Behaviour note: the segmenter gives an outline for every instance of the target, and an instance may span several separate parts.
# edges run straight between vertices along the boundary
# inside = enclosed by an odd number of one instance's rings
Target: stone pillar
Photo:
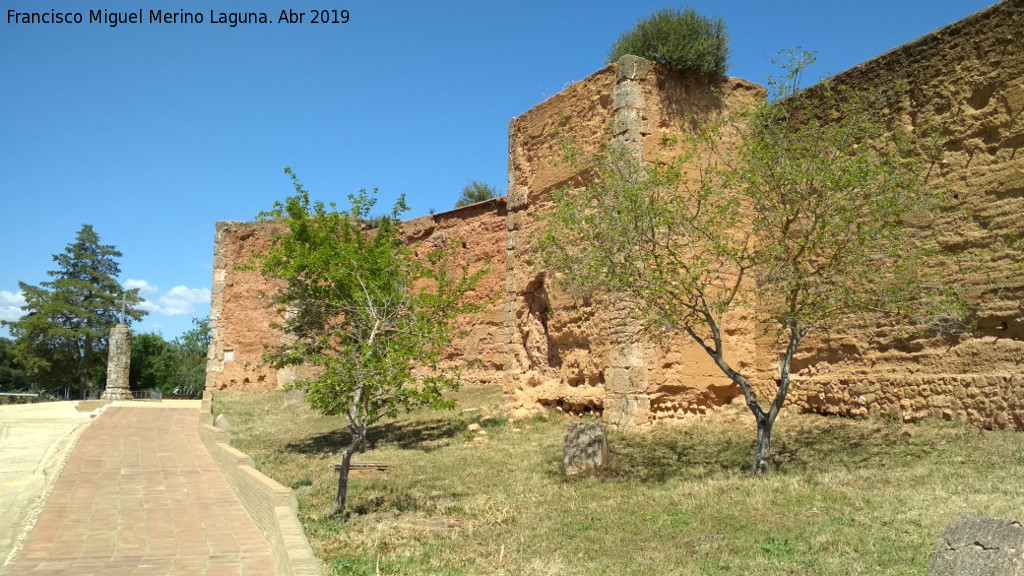
[[[634,305],[624,298],[607,304],[610,314],[610,331],[611,347],[609,352],[608,367],[605,371],[605,393],[603,417],[606,423],[615,428],[632,428],[650,423],[654,418],[650,408],[650,399],[646,392],[648,385],[648,368],[645,362],[641,334],[630,314],[629,308]]]
[[[223,299],[227,276],[226,248],[224,244],[227,229],[231,226],[232,222],[217,222],[215,230],[213,274],[211,288],[211,304],[209,321],[211,336],[211,340],[207,354],[205,390],[209,391],[214,389],[218,383],[217,378],[223,372],[225,363],[222,317],[223,311]],[[207,395],[204,391],[204,402]]]
[[[107,400],[116,400],[131,399],[132,395],[129,386],[129,377],[132,331],[125,324],[117,324],[112,328],[109,340],[107,377],[106,386],[101,398]]]
[[[628,149],[637,160],[643,160],[643,137],[651,133],[651,124],[647,114],[645,94],[641,83],[647,79],[649,62],[645,59],[631,55],[624,55],[617,63],[617,81],[613,96],[613,143]]]
[[[650,397],[646,394],[648,369],[644,361],[641,334],[630,317],[629,308],[634,305],[625,299],[619,299],[609,305],[611,316],[610,332],[612,343],[605,375],[606,392],[603,415],[605,422],[614,427],[627,428],[644,425],[654,420],[650,408]],[[624,147],[639,161],[643,162],[643,137],[651,133],[651,124],[647,113],[646,100],[642,84],[647,79],[649,64],[645,59],[626,54],[617,62],[617,81],[613,97],[613,144]]]
[[[508,211],[506,223],[505,280],[503,316],[503,377],[502,382],[504,393],[511,396],[518,385],[518,380],[523,368],[517,360],[517,349],[522,346],[517,321],[517,310],[521,296],[516,278],[516,237],[520,227],[521,212],[525,212],[528,205],[528,194],[520,176],[520,158],[517,140],[517,118],[512,118],[508,124],[508,166],[506,206]]]

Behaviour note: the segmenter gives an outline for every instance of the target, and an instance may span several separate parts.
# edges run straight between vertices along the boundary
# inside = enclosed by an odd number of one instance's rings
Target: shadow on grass
[[[899,428],[813,416],[811,420],[775,427],[772,440],[772,473],[784,474],[909,464],[914,461],[936,457],[936,451],[952,447],[937,445],[936,438],[928,434],[914,435],[903,434]],[[640,433],[614,433],[609,436],[610,466],[598,476],[609,480],[664,482],[671,479],[696,480],[724,473],[749,474],[752,469],[755,439],[754,431],[720,430],[697,426],[688,429],[662,428]]]
[[[619,480],[649,482],[664,482],[671,479],[697,479],[732,470],[739,471],[749,466],[753,443],[735,436],[720,434],[715,435],[696,433],[690,430],[659,429],[651,432],[614,434],[609,437],[610,466],[599,476],[611,480]]]
[[[439,418],[430,420],[396,421],[374,425],[368,430],[367,449],[375,449],[381,446],[393,446],[406,450],[415,450],[430,452],[448,445],[450,440],[464,433],[465,427],[457,420]],[[289,443],[285,447],[287,451],[302,454],[321,454],[327,452],[341,452],[351,443],[351,434],[346,430],[337,430],[309,437],[301,441]]]

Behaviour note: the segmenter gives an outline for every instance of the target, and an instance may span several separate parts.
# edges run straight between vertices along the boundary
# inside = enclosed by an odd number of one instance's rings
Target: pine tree
[[[18,282],[26,300],[25,315],[15,321],[2,321],[16,341],[11,351],[43,391],[55,392],[63,389],[68,397],[73,383],[77,384],[83,398],[87,395],[93,370],[102,365],[107,347],[107,340],[110,329],[119,322],[122,297],[125,304],[125,323],[140,319],[147,313],[136,306],[142,301],[137,289],[126,290],[115,280],[121,272],[117,259],[123,255],[114,246],[101,244],[91,225],[83,225],[74,243],[68,245],[63,253],[52,256],[58,269],[46,272],[53,279],[36,286]]]

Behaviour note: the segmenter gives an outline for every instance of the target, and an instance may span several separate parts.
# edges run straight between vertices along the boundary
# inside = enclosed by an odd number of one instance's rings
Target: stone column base
[[[108,389],[103,392],[100,398],[102,400],[131,400],[133,397],[131,391],[127,389],[118,389]]]

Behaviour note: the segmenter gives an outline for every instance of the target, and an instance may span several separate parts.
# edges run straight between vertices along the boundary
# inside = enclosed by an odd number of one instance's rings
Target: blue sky
[[[342,0],[205,1],[115,0],[1,0],[0,25],[0,319],[15,319],[19,313],[18,280],[38,285],[54,267],[51,255],[61,252],[85,222],[94,226],[102,241],[121,249],[121,283],[142,288],[150,314],[134,328],[174,337],[190,327],[190,318],[208,315],[215,221],[249,220],[292,191],[282,168],[292,166],[315,198],[343,202],[348,192],[379,187],[381,208],[405,192],[413,217],[450,208],[468,179],[482,180],[505,190],[508,121],[602,66],[611,42],[639,19],[666,5],[664,0],[543,2]],[[807,79],[838,72],[993,4],[992,0],[863,0],[858,2],[733,0],[691,2],[698,13],[724,17],[733,43],[729,74],[760,83],[774,71],[769,59],[781,49],[799,47],[819,52]],[[306,13],[303,24],[211,24],[210,12],[263,11],[275,22],[282,10]],[[82,24],[18,24],[8,18],[8,10],[46,12],[82,12]],[[143,12],[143,24],[88,24],[90,10]],[[148,24],[149,10],[200,12],[203,24]],[[311,9],[349,10],[347,24],[309,24]]]

